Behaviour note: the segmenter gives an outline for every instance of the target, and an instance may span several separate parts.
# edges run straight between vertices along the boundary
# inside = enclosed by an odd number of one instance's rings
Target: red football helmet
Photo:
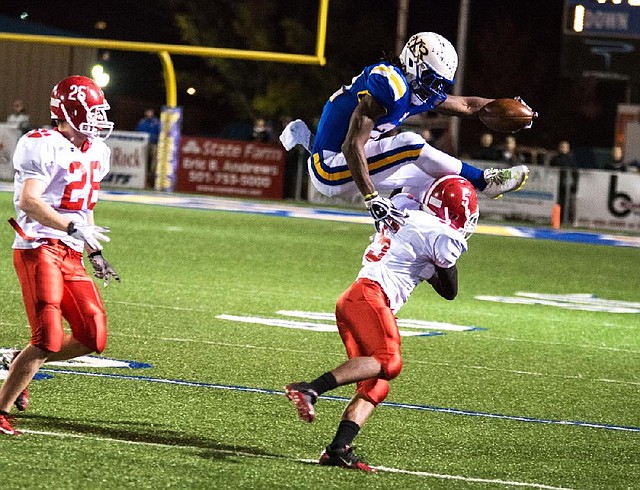
[[[424,198],[422,204],[423,210],[438,217],[446,224],[458,231],[467,239],[476,231],[479,214],[476,191],[472,184],[464,178],[457,175],[448,175],[437,180],[431,185]]]
[[[82,76],[70,76],[59,82],[53,89],[51,95],[50,110],[52,119],[63,120],[70,124],[74,129],[90,137],[99,137],[105,140],[110,134],[113,129],[114,123],[108,120],[106,112],[110,107],[106,100],[102,90],[92,79]]]

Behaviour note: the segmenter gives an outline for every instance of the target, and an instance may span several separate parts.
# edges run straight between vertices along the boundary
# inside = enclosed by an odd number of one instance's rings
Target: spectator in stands
[[[623,151],[622,147],[616,145],[612,148],[611,152],[611,156],[609,161],[606,166],[606,170],[610,170],[624,172],[628,170],[626,165],[623,161]]]
[[[13,107],[13,111],[9,115],[6,122],[14,127],[18,129],[24,134],[30,129],[30,117],[25,108],[24,103],[22,99],[19,98],[14,100]]]
[[[271,126],[262,118],[257,118],[254,123],[252,135],[252,139],[255,141],[264,142],[271,142],[273,139],[273,130]]]
[[[557,154],[552,157],[549,162],[549,166],[572,168],[576,166],[575,162],[569,141],[565,140],[561,140],[558,144],[557,150]]]
[[[480,146],[475,149],[471,152],[471,158],[481,160],[490,160],[494,161],[502,159],[501,151],[494,145],[494,138],[492,133],[486,132],[481,135]]]
[[[515,136],[511,135],[505,136],[505,141],[501,160],[511,164],[517,163],[520,164],[525,162],[525,155],[520,152],[517,146],[517,142]]]
[[[144,112],[144,117],[138,121],[135,130],[141,132],[145,132],[149,134],[149,142],[147,160],[147,185],[150,187],[154,187],[157,164],[157,152],[159,136],[161,128],[161,120],[157,117],[153,108],[147,108]]]

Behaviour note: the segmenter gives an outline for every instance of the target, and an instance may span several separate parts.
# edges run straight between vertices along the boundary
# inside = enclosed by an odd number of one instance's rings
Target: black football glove
[[[102,255],[101,251],[95,251],[88,256],[90,262],[94,270],[94,276],[99,279],[104,279],[104,287],[108,286],[112,277],[113,278],[120,283],[120,278],[116,271]]]
[[[385,197],[379,196],[377,192],[374,193],[365,198],[365,203],[369,212],[373,218],[376,229],[379,233],[381,230],[383,225],[385,225],[394,233],[398,231],[401,226],[405,224],[405,219],[408,215],[403,211],[397,209],[391,200]]]

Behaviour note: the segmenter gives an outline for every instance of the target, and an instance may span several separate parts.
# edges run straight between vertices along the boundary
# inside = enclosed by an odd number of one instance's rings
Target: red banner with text
[[[270,199],[283,199],[285,152],[280,145],[255,142],[192,137],[183,136],[181,140],[177,178],[175,191],[183,192]]]

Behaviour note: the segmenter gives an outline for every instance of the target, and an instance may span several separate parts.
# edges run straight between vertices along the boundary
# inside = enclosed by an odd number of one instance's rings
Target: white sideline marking
[[[452,475],[379,466],[375,466],[376,469],[383,472],[403,474],[448,480],[456,480],[474,483],[482,483],[512,486],[535,488],[546,490],[571,490],[570,488],[553,486],[536,483],[509,481]],[[67,438],[88,439],[96,441],[112,442],[130,445],[136,445],[163,448],[174,450],[176,449],[197,450],[203,449],[202,447],[168,444],[101,437],[76,434],[29,430],[21,430],[22,434],[26,434]],[[288,461],[310,464],[317,464],[317,460],[273,455],[249,453],[247,452],[213,448],[207,448],[207,450],[239,457],[270,459]]]

